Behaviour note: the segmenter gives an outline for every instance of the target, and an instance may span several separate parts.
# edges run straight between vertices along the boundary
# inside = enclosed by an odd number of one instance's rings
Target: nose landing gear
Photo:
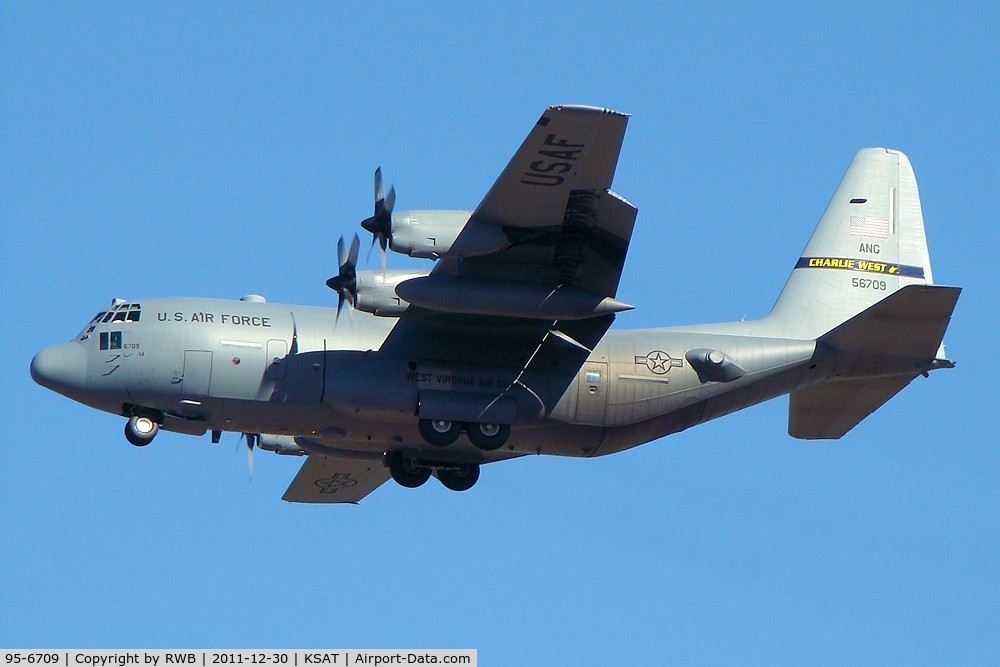
[[[125,427],[124,431],[126,439],[134,446],[141,447],[148,445],[154,438],[160,429],[159,424],[150,417],[142,415],[138,415],[130,418]]]

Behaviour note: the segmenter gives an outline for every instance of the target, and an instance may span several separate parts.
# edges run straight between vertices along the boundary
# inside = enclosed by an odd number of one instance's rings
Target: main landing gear
[[[412,459],[397,454],[389,456],[388,465],[392,477],[399,485],[409,488],[416,488],[421,486],[430,478],[432,469],[429,467],[422,466]]]
[[[440,419],[420,419],[418,425],[421,436],[431,445],[442,447],[453,444],[464,429],[470,441],[478,448],[485,451],[492,451],[505,444],[510,434],[510,426],[506,424],[482,423],[462,423]]]
[[[422,437],[430,444],[443,447],[454,443],[460,435],[462,430],[461,423],[438,419],[433,420],[429,419],[419,419],[418,428]]]
[[[124,431],[126,439],[134,446],[141,447],[148,445],[154,439],[160,428],[158,423],[148,416],[140,415],[130,417],[125,427]]]
[[[394,452],[387,455],[387,465],[393,479],[402,486],[409,488],[418,488],[428,481],[434,471],[440,482],[447,488],[454,491],[464,491],[473,487],[480,477],[480,464],[468,462],[462,463],[420,461],[404,456],[398,452]]]

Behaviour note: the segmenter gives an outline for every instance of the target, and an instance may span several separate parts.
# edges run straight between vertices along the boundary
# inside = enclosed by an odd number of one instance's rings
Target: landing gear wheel
[[[126,424],[124,431],[126,439],[134,446],[141,447],[148,445],[154,438],[159,430],[159,426],[152,418],[145,416],[132,416]]]
[[[429,478],[432,471],[428,468],[421,468],[416,466],[412,459],[406,458],[397,454],[390,457],[388,466],[392,477],[396,482],[402,486],[409,488],[416,488],[422,486]]]
[[[508,440],[510,433],[510,426],[505,424],[479,423],[467,424],[467,433],[470,440],[475,446],[482,450],[491,451],[500,447]]]
[[[418,425],[421,436],[430,444],[443,447],[454,443],[458,438],[461,433],[461,428],[459,424],[448,420],[440,420],[420,419]]]
[[[480,465],[473,463],[467,463],[453,468],[443,468],[437,471],[437,475],[440,482],[447,488],[454,491],[465,491],[471,488],[478,481],[480,474]]]

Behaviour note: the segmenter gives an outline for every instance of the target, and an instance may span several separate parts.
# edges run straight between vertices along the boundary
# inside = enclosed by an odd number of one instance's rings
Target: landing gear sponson
[[[420,419],[418,425],[421,436],[430,444],[441,447],[447,446],[454,443],[464,430],[470,441],[478,448],[485,451],[492,451],[505,444],[510,434],[510,426],[506,424],[482,423],[464,423],[440,419]]]

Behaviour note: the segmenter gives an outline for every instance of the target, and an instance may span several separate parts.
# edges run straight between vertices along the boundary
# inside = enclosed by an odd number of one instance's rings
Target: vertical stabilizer
[[[829,204],[767,320],[786,336],[805,339],[818,337],[907,285],[933,283],[916,179],[908,159],[902,152],[883,148],[866,148],[857,153]]]

